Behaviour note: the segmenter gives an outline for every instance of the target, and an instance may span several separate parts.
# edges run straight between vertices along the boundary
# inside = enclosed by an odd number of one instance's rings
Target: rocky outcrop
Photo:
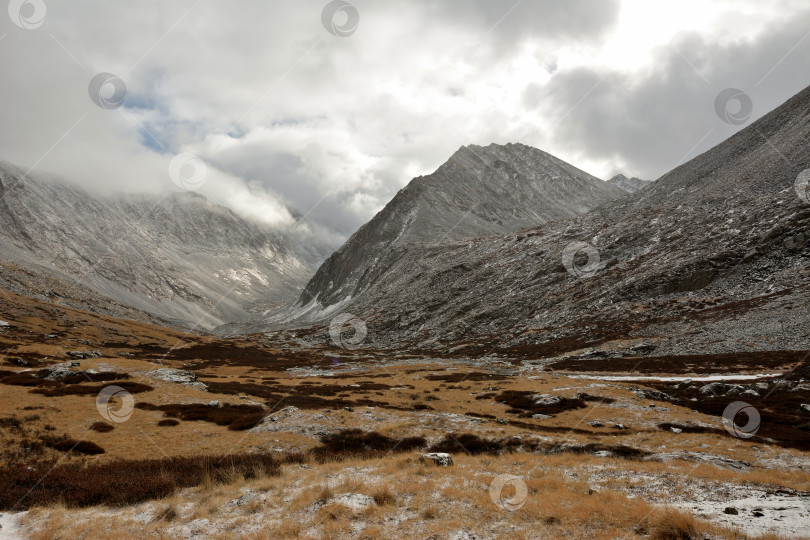
[[[419,461],[423,463],[439,466],[445,467],[453,465],[453,460],[451,455],[447,453],[425,453],[420,456]]]
[[[147,376],[164,381],[187,386],[203,391],[207,390],[207,385],[198,380],[197,375],[192,372],[185,370],[170,368],[160,368],[146,373]],[[209,406],[219,406],[218,402],[214,405],[209,404]]]

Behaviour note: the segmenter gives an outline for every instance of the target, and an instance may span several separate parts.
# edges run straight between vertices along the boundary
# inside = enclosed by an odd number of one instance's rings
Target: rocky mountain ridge
[[[607,182],[620,188],[630,193],[633,193],[649,185],[653,181],[646,180],[642,180],[636,177],[629,178],[622,174],[618,174],[607,181]]]
[[[477,355],[494,352],[542,357],[601,346],[603,355],[634,344],[659,350],[662,354],[719,353],[767,349],[798,350],[810,349],[810,310],[806,301],[810,287],[809,245],[810,205],[796,195],[794,184],[799,173],[810,166],[810,89],[805,89],[786,103],[707,152],[674,169],[644,189],[602,205],[581,216],[549,222],[529,230],[509,234],[398,245],[380,252],[371,275],[364,275],[362,284],[345,291],[333,309],[319,313],[324,325],[337,313],[348,312],[364,320],[374,346],[411,347],[424,351],[453,349]],[[303,300],[328,297],[337,289],[313,278]]]
[[[506,145],[470,146],[462,147],[432,174],[415,178],[392,199],[389,204],[360,229],[322,265],[307,285],[300,297],[300,306],[328,307],[358,294],[383,269],[377,264],[391,252],[412,244],[421,244],[508,233],[583,214],[603,203],[625,195],[623,191],[543,151],[524,145],[511,143]]]
[[[188,192],[159,195],[131,195],[102,199],[66,182],[31,175],[10,164],[0,162],[0,251],[4,265],[3,282],[12,290],[30,295],[30,287],[60,291],[71,290],[79,303],[97,310],[114,309],[112,314],[137,317],[143,313],[184,326],[207,329],[292,300],[320,261],[321,255],[268,228],[246,220],[201,195]]]

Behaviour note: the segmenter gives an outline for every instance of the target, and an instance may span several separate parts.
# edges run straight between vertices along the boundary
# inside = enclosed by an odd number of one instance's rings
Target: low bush
[[[0,469],[0,476],[3,480],[3,488],[0,492],[0,510],[24,510],[36,505],[63,504],[68,507],[84,507],[102,504],[113,506],[123,506],[170,496],[178,489],[200,485],[209,481],[223,483],[239,475],[245,478],[254,478],[260,475],[278,476],[282,463],[301,463],[303,459],[300,455],[288,456],[282,460],[263,454],[239,454],[235,455],[180,457],[150,460],[122,460],[106,463],[85,465],[80,463],[60,464],[54,461],[12,465]]]
[[[390,452],[404,452],[422,448],[426,445],[425,437],[408,437],[400,439],[391,438],[376,432],[366,432],[359,429],[350,429],[322,437],[320,446],[312,449],[312,455],[319,461],[336,460],[351,456],[368,457],[383,455]]]
[[[237,431],[250,429],[256,425],[268,414],[263,407],[256,405],[234,405],[226,404],[219,406],[214,406],[206,404],[179,404],[155,405],[141,401],[135,407],[146,410],[162,411],[166,417],[187,421],[204,421],[214,423],[221,426],[227,426],[229,430]],[[165,426],[174,424],[161,424]]]

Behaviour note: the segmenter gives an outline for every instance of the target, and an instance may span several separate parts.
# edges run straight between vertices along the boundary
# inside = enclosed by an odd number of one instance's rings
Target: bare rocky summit
[[[326,307],[359,294],[385,268],[379,264],[389,258],[390,254],[411,245],[435,244],[445,241],[508,233],[583,214],[604,203],[624,195],[624,191],[608,184],[545,152],[522,144],[491,145],[484,147],[472,145],[460,148],[451,158],[431,175],[415,178],[403,189],[368,223],[359,229],[345,244],[326,260],[300,296],[300,304]]]
[[[652,181],[646,180],[642,180],[636,177],[629,178],[622,174],[619,174],[608,180],[608,183],[616,186],[630,193],[633,193],[643,188],[652,183]]]

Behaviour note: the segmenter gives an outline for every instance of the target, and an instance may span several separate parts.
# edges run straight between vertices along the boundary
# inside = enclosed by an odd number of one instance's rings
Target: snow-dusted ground
[[[644,381],[667,382],[680,382],[686,380],[690,380],[695,382],[734,381],[754,380],[776,378],[783,376],[785,373],[779,372],[777,373],[747,374],[731,374],[699,376],[649,376],[627,375],[568,375],[570,378],[619,382],[626,381]]]
[[[634,497],[640,497],[658,505],[678,508],[692,513],[695,517],[706,520],[718,525],[732,526],[751,536],[769,533],[789,538],[810,538],[810,499],[804,493],[786,488],[772,488],[756,485],[744,485],[731,482],[721,483],[687,475],[674,475],[664,472],[659,474],[641,473],[630,471],[592,469],[589,481],[596,489],[614,488]],[[615,482],[619,478],[632,481],[628,489],[622,482]]]
[[[20,517],[26,514],[28,512],[21,512],[11,513],[5,512],[7,513],[0,513],[0,540],[14,540],[23,539],[24,537],[20,531],[19,522]]]
[[[777,533],[788,538],[808,538],[810,534],[810,500],[796,496],[768,493],[761,490],[737,486],[729,497],[717,497],[716,493],[697,493],[695,497],[697,500],[674,503],[672,506],[689,511],[697,517],[708,520],[719,525],[729,525],[740,529],[751,535],[770,533]],[[737,514],[725,514],[726,508],[736,510]]]

